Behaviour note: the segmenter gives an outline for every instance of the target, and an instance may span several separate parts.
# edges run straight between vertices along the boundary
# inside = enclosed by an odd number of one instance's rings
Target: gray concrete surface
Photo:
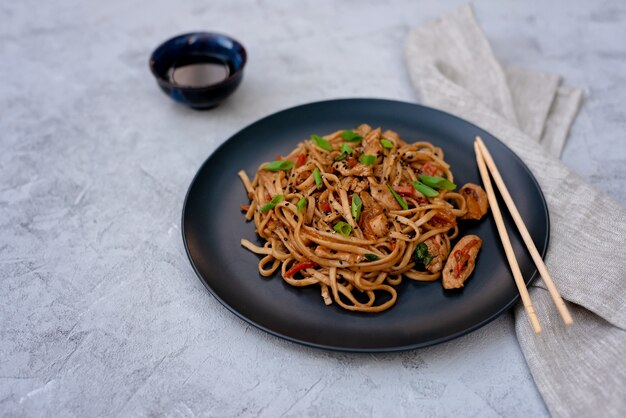
[[[57,2],[0,2],[0,342],[0,415],[13,416],[312,416],[543,416],[548,415],[518,346],[509,313],[470,335],[430,348],[403,353],[368,355],[342,354],[301,347],[261,332],[235,317],[210,296],[193,273],[183,250],[179,222],[185,190],[202,161],[231,134],[262,116],[295,104],[337,97],[381,97],[411,101],[416,100],[403,63],[403,40],[408,29],[448,11],[460,1],[247,2],[223,0],[174,2],[159,0],[87,2],[65,0]],[[563,74],[566,84],[584,87],[587,97],[562,158],[570,168],[626,205],[626,88],[626,4],[618,0],[591,2],[561,0],[552,2],[475,2],[476,12],[501,61]],[[193,29],[228,32],[245,43],[251,56],[242,87],[226,104],[210,112],[194,112],[170,102],[156,87],[146,65],[151,50],[164,39]]]

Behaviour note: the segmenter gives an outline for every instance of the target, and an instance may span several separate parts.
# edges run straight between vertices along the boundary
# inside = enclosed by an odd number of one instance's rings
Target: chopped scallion
[[[351,206],[351,214],[356,221],[358,221],[361,213],[362,207],[362,201],[359,196],[359,195],[355,193],[352,197]]]
[[[277,195],[273,198],[266,204],[260,208],[261,213],[262,212],[266,212],[272,209],[285,198],[285,196],[281,194]]]
[[[308,204],[308,201],[306,197],[302,197],[297,203],[297,209],[299,212],[303,210]]]
[[[349,224],[343,221],[341,221],[334,225],[333,229],[337,232],[339,232],[342,236],[346,237],[350,235],[352,228]]]
[[[402,208],[402,209],[406,210],[408,209],[408,205],[404,199],[397,193],[395,191],[392,187],[387,184],[386,185],[387,187],[390,191],[394,197],[398,202]]]
[[[360,162],[365,165],[372,165],[376,160],[376,156],[372,155],[363,154],[360,158]]]
[[[340,135],[343,139],[349,142],[358,142],[360,141],[364,138],[351,130],[345,130]]]
[[[379,259],[379,257],[377,255],[369,253],[367,253],[363,256],[369,261],[375,261]]]
[[[311,134],[311,139],[314,141],[317,146],[323,149],[329,151],[333,151],[332,147],[329,142],[325,139],[317,135],[313,134],[312,136]]]
[[[274,161],[267,164],[263,167],[264,170],[271,171],[285,171],[290,169],[294,167],[295,163],[293,161],[289,160],[283,160],[279,161]]]
[[[419,178],[420,181],[427,186],[437,189],[452,190],[456,189],[456,185],[445,178],[425,175],[420,175]]]
[[[352,153],[353,149],[348,145],[344,143],[343,143],[340,148],[341,154],[333,159],[336,161],[340,161],[344,160],[347,156],[347,155]]]
[[[394,143],[392,141],[384,139],[383,138],[380,142],[383,147],[386,148],[391,149],[394,147]]]
[[[414,181],[412,184],[415,189],[422,194],[427,197],[433,197],[438,195],[439,193],[435,190],[418,181]]]
[[[316,167],[313,172],[314,179],[316,184],[316,188],[319,189],[322,187],[323,183],[321,174],[319,168]]]

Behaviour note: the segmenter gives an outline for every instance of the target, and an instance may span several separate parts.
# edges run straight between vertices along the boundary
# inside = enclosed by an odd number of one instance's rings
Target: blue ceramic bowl
[[[166,41],[162,44],[152,53],[149,64],[152,72],[162,90],[175,101],[196,109],[209,109],[218,105],[227,97],[234,92],[241,82],[247,58],[246,50],[239,42],[227,36],[217,33],[197,32],[177,36]],[[205,62],[220,63],[225,67],[224,76],[215,82],[204,85],[185,85],[175,81],[174,71],[182,66]]]

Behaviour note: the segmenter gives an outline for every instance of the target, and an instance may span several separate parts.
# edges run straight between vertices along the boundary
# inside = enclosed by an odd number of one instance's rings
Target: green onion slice
[[[323,149],[328,151],[332,151],[333,149],[329,142],[325,139],[317,135],[313,134],[312,136],[311,134],[311,139],[314,141],[317,146]]]
[[[355,193],[352,197],[351,206],[351,213],[353,217],[356,221],[358,221],[361,213],[362,207],[362,201],[359,196],[359,195]]]
[[[314,180],[315,178],[316,188],[319,189],[323,186],[322,177],[319,168],[316,167],[313,172]]]
[[[345,130],[340,135],[343,139],[349,142],[358,142],[360,141],[364,138],[351,130]]]
[[[333,229],[341,234],[342,236],[347,237],[349,236],[352,230],[352,227],[347,223],[343,221],[341,221],[334,225]]]
[[[386,185],[387,187],[403,209],[406,210],[408,209],[408,205],[404,199],[397,193],[393,189],[392,187],[387,184]]]
[[[278,203],[282,201],[285,197],[284,195],[280,194],[281,195],[277,195],[273,198],[266,204],[260,208],[261,213],[262,212],[266,212],[274,208]]]
[[[427,197],[433,197],[438,195],[439,193],[435,190],[418,181],[414,181],[412,184],[415,189],[422,194]]]
[[[263,167],[264,170],[271,171],[285,171],[290,169],[294,167],[295,163],[293,161],[289,160],[283,160],[279,161],[274,161],[267,164]]]
[[[367,253],[363,256],[369,261],[375,261],[379,259],[379,257],[377,255],[369,253]]]
[[[363,154],[360,159],[360,162],[365,165],[372,165],[376,160],[376,156],[372,155]]]
[[[435,189],[454,190],[457,185],[444,178],[432,176],[425,175],[421,175],[417,178],[425,185]]]
[[[306,197],[302,197],[297,203],[297,209],[299,212],[303,210],[308,204],[308,201]]]
[[[353,151],[353,149],[348,145],[344,143],[343,143],[340,148],[341,154],[334,159],[335,161],[339,161],[344,160],[347,156],[347,155],[352,153]]]
[[[394,143],[391,141],[384,139],[383,138],[380,142],[383,147],[386,148],[391,149],[394,147]]]

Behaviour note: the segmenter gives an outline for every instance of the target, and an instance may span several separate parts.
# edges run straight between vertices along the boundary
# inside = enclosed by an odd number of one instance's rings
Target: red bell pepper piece
[[[405,196],[414,197],[414,194],[415,190],[412,185],[408,184],[410,185],[405,185],[399,186],[401,185],[395,186],[393,187],[394,191],[399,194]]]
[[[464,249],[455,251],[454,256],[457,263],[454,270],[454,277],[458,277],[461,271],[465,264],[469,259],[469,249],[474,246],[480,242],[479,240],[474,240],[463,248]]]
[[[306,160],[307,158],[305,153],[301,153],[297,158],[296,163],[296,168],[300,167],[306,163]]]
[[[290,277],[294,275],[296,273],[300,271],[308,268],[312,268],[317,266],[317,264],[311,261],[303,261],[305,262],[300,262],[295,265],[285,273],[285,277]]]
[[[431,176],[435,175],[438,169],[438,168],[434,163],[430,162],[426,162],[422,167],[421,170],[426,174]]]

